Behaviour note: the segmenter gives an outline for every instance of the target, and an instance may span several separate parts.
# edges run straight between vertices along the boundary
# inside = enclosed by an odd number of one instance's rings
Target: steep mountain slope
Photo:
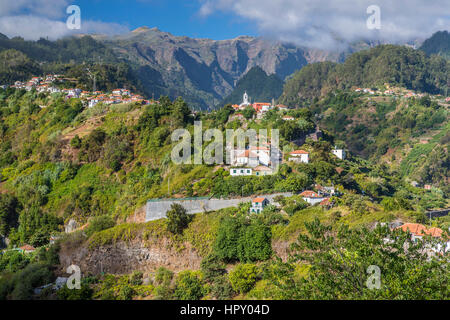
[[[274,74],[269,76],[259,67],[254,67],[242,78],[238,82],[236,87],[233,91],[221,104],[224,105],[229,103],[234,104],[239,104],[242,100],[242,96],[246,91],[252,101],[270,102],[273,99],[278,99],[283,90],[283,81]]]
[[[448,31],[438,31],[430,38],[425,41],[419,49],[423,51],[429,55],[436,54],[450,59],[450,35]]]
[[[37,63],[28,58],[26,55],[19,51],[12,49],[0,51],[0,61],[3,63],[0,63],[0,84],[14,83],[16,81],[22,81],[26,79],[31,75],[40,73],[41,71]]]
[[[291,45],[258,38],[243,36],[234,39],[217,41],[208,39],[197,39],[175,36],[169,33],[153,28],[142,27],[126,35],[107,38],[100,36],[96,38],[114,50],[117,56],[131,62],[137,70],[139,76],[149,90],[154,91],[155,95],[163,93],[173,97],[181,95],[186,99],[199,107],[204,108],[215,106],[231,93],[238,80],[254,66],[259,66],[268,74],[275,74],[283,80],[288,76],[308,63],[327,59],[338,60],[340,56],[336,53],[323,52],[318,50],[309,50]]]

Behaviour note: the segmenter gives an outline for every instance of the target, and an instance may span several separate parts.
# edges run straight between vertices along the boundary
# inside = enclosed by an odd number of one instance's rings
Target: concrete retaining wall
[[[146,222],[165,218],[168,211],[173,203],[178,203],[186,209],[188,214],[194,214],[203,212],[214,211],[231,207],[237,207],[240,203],[247,202],[251,202],[254,197],[244,197],[246,198],[230,199],[208,199],[204,198],[196,200],[188,199],[190,200],[182,199],[178,200],[176,199],[154,200],[148,201],[146,205]],[[278,194],[265,195],[261,195],[261,197],[265,197],[272,202],[273,198],[279,195],[282,195],[286,197],[292,196],[292,193],[276,193]]]

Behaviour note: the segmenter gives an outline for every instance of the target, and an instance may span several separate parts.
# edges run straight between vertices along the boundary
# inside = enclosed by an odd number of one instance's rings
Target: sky
[[[429,37],[433,33],[439,30],[450,30],[450,0],[134,0],[0,0],[0,32],[10,37],[17,36],[34,40],[44,37],[54,40],[75,33],[100,33],[109,35],[126,33],[141,26],[155,27],[175,35],[220,40],[234,38],[241,35],[262,36],[306,46],[327,49],[358,40],[379,40],[394,43]],[[81,30],[70,30],[67,26],[66,21],[70,15],[66,11],[70,5],[76,5],[80,7]]]

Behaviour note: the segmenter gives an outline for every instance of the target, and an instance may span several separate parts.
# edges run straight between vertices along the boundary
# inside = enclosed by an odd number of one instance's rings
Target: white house
[[[75,98],[79,98],[81,93],[81,90],[79,89],[70,89],[67,96],[70,97]]]
[[[89,103],[88,107],[91,108],[95,106],[95,105],[99,103],[99,99],[91,99],[90,101],[89,99]]]
[[[248,176],[252,175],[253,171],[251,168],[230,168],[230,175],[233,176]]]
[[[332,151],[333,154],[337,157],[342,160],[345,160],[346,156],[346,154],[345,150],[341,149],[338,149],[336,146]]]
[[[253,153],[257,155],[259,163],[265,166],[269,166],[270,162],[270,148],[266,147],[253,147],[249,150]]]
[[[427,227],[421,224],[415,223],[406,223],[394,229],[400,229],[405,232],[409,232],[411,235],[411,241],[417,241],[421,240],[426,236],[430,236],[433,238],[438,238],[442,240],[442,243],[433,244],[428,247],[432,252],[446,252],[450,250],[450,243],[449,239],[445,235],[442,229],[434,227],[428,229]]]
[[[318,184],[315,184],[314,188],[317,190],[319,195],[328,196],[334,196],[335,194],[335,189],[333,186],[329,187],[325,187]]]
[[[303,192],[300,195],[303,199],[304,200],[311,205],[314,205],[318,203],[320,203],[327,198],[315,192],[310,190],[307,190]]]
[[[245,151],[237,155],[236,161],[238,165],[247,165],[251,167],[255,167],[259,164],[258,155],[255,153],[249,150],[245,150]]]
[[[252,206],[250,209],[250,213],[261,213],[265,207],[269,204],[269,200],[267,198],[261,197],[259,197],[252,200]]]
[[[309,153],[303,150],[296,150],[288,154],[290,155],[289,161],[307,163],[309,163]]]

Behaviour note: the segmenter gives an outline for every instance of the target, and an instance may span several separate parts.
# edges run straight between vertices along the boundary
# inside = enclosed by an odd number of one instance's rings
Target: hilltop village
[[[140,95],[134,93],[127,89],[116,89],[108,93],[101,91],[97,91],[91,92],[87,91],[83,91],[75,86],[76,79],[71,79],[58,74],[51,74],[43,77],[33,77],[26,82],[16,81],[12,86],[4,85],[0,86],[1,88],[5,89],[9,87],[17,89],[24,89],[27,91],[35,90],[39,93],[47,93],[52,94],[57,93],[61,93],[65,95],[66,99],[75,98],[80,98],[87,107],[92,108],[100,102],[107,105],[116,104],[138,103],[144,105],[150,104],[150,100],[146,100]],[[152,103],[157,103],[157,101],[152,101]]]

